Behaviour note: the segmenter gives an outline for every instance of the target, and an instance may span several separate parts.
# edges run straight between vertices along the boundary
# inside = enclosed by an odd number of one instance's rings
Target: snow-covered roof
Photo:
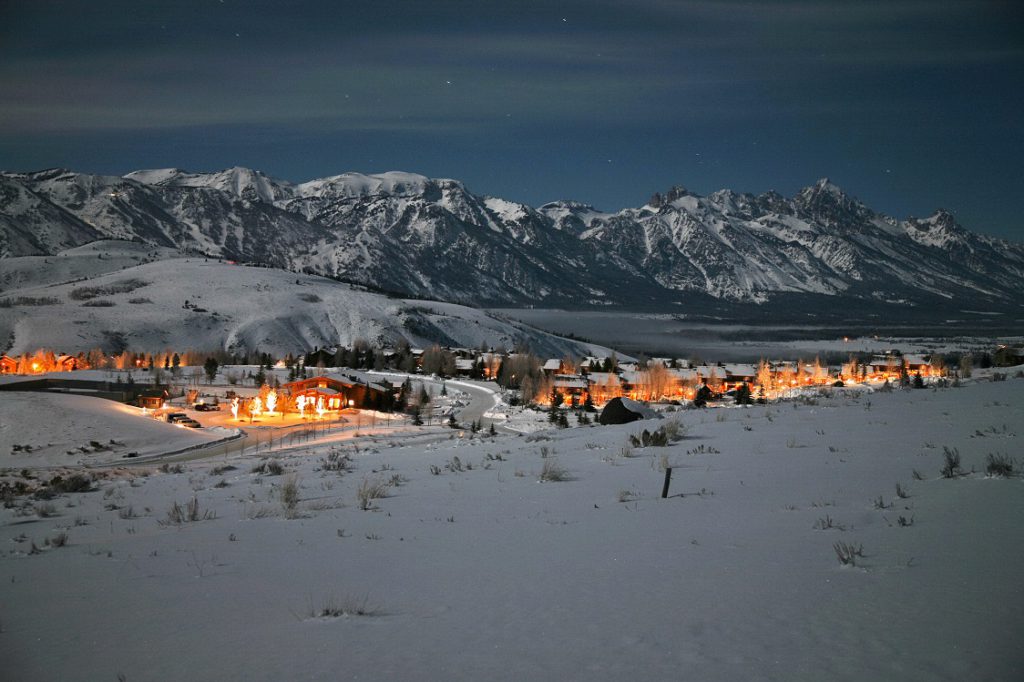
[[[730,363],[726,363],[724,367],[729,376],[756,376],[757,372],[757,368],[751,364]]]

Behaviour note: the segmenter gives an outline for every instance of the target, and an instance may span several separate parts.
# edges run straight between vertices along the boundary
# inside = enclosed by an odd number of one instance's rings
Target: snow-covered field
[[[271,680],[298,679],[498,680],[747,679],[808,680],[1016,680],[1024,678],[1022,585],[1024,481],[985,476],[986,454],[1020,455],[1024,380],[1000,382],[977,381],[957,389],[835,394],[802,402],[675,413],[687,434],[669,447],[627,448],[628,437],[659,422],[481,438],[459,437],[428,443],[401,439],[319,446],[280,454],[283,475],[254,474],[255,456],[190,463],[178,474],[143,468],[105,474],[93,492],[61,495],[50,501],[14,497],[0,512],[0,659],[5,680]],[[959,450],[966,475],[942,479],[943,448]],[[833,547],[839,541],[862,549],[853,566],[840,566]],[[174,523],[169,514],[194,498],[198,520]],[[358,490],[379,483],[387,496],[360,504]],[[660,499],[664,462],[673,467],[670,498]],[[539,481],[554,462],[569,480]],[[330,466],[342,453],[352,458],[347,473]],[[40,432],[61,417],[38,414]],[[295,482],[298,502],[288,511],[289,487]]]

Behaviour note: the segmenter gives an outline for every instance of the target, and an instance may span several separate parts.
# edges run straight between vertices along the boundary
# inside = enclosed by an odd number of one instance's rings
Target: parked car
[[[165,415],[165,420],[169,423],[176,423],[179,421],[186,419],[190,419],[186,413],[180,412],[172,412]]]
[[[182,426],[189,428],[202,428],[202,425],[197,421],[193,419],[189,418],[189,419],[182,420],[176,423]]]
[[[212,403],[196,403],[193,408],[198,411],[220,411],[220,405]]]

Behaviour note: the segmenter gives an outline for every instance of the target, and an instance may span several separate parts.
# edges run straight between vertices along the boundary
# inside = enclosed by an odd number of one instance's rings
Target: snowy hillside
[[[772,191],[758,196],[725,190],[701,197],[680,187],[653,196],[646,206],[610,213],[565,200],[537,208],[471,193],[460,181],[399,172],[370,175],[348,173],[294,185],[242,167],[212,173],[191,173],[177,169],[135,171],[122,178],[86,175],[64,170],[0,174],[0,252],[16,255],[46,255],[99,238],[131,239],[205,254],[342,278],[385,290],[476,305],[578,306],[620,304],[653,308],[678,304],[712,307],[722,302],[759,303],[784,301],[788,308],[812,303],[820,309],[835,309],[834,298],[880,306],[887,302],[937,312],[948,302],[1017,310],[1012,293],[1024,292],[1024,246],[968,232],[945,210],[926,218],[901,221],[876,213],[825,179],[787,199]]]
[[[72,352],[98,347],[114,352],[126,348],[154,351],[161,349],[256,349],[281,355],[341,344],[349,347],[359,337],[379,346],[405,339],[416,348],[436,343],[460,347],[501,346],[512,348],[522,341],[543,355],[607,355],[608,350],[546,334],[521,323],[503,321],[479,310],[438,302],[392,298],[313,275],[299,275],[275,269],[234,265],[211,259],[175,257],[133,243],[104,242],[54,256],[5,259],[4,289],[0,296],[0,339],[8,340],[11,353],[30,352],[40,347]]]

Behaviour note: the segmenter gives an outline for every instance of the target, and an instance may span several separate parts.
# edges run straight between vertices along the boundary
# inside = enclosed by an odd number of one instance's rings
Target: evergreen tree
[[[219,363],[215,357],[209,356],[204,363],[204,371],[207,377],[209,384],[212,384],[216,377],[219,367]]]
[[[709,387],[704,383],[697,391],[692,403],[696,407],[705,407],[708,401],[713,398],[713,394]]]
[[[558,408],[563,404],[564,400],[561,394],[554,388],[552,388],[550,396],[550,401],[552,408]]]
[[[752,403],[751,391],[749,385],[744,382],[736,389],[735,398],[736,405],[746,405]]]

